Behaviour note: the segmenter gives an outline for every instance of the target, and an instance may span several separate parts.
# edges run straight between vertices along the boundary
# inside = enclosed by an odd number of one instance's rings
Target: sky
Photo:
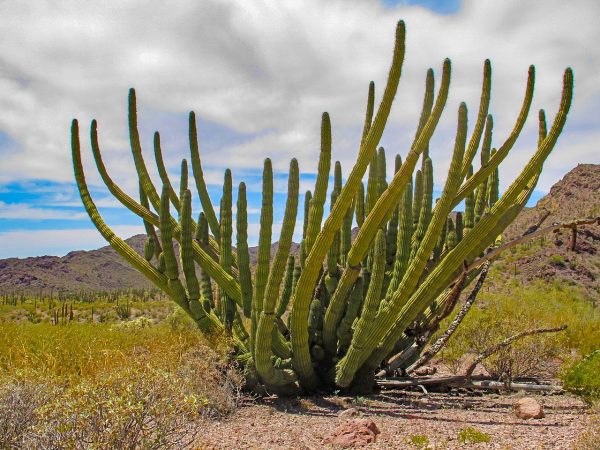
[[[136,87],[141,140],[150,167],[153,131],[160,130],[166,163],[173,182],[177,184],[181,158],[188,158],[187,115],[193,109],[198,119],[200,150],[211,197],[218,206],[225,167],[233,170],[234,186],[245,180],[249,191],[249,240],[258,241],[262,160],[271,157],[275,172],[275,237],[279,233],[290,158],[298,158],[301,174],[301,192],[313,188],[320,143],[321,112],[331,113],[334,160],[341,161],[344,175],[348,174],[358,151],[369,80],[375,81],[378,103],[391,62],[395,25],[401,18],[407,25],[407,50],[399,89],[382,141],[391,168],[395,154],[407,154],[418,122],[427,68],[435,70],[437,87],[444,57],[452,60],[452,81],[445,111],[431,143],[436,190],[442,189],[453,146],[458,104],[467,102],[471,129],[478,109],[484,59],[491,59],[493,72],[491,113],[495,116],[493,145],[501,145],[513,125],[521,105],[529,64],[536,65],[536,90],[530,116],[520,138],[500,169],[501,191],[515,178],[535,149],[538,110],[544,107],[550,122],[558,109],[564,68],[572,66],[575,76],[574,102],[566,126],[535,190],[534,202],[578,163],[600,163],[600,29],[592,19],[600,16],[600,3],[595,0],[493,0],[335,0],[253,1],[216,0],[167,2],[130,0],[96,2],[7,0],[0,3],[0,258],[67,254],[70,250],[91,249],[106,245],[83,210],[73,179],[69,130],[72,118],[79,119],[85,172],[94,198],[108,224],[124,239],[143,230],[142,223],[114,200],[103,185],[94,166],[88,137],[91,119],[97,119],[103,157],[112,177],[135,198],[138,184],[131,158],[127,128],[127,91]],[[194,215],[201,209],[195,197]],[[301,231],[301,214],[295,228]]]

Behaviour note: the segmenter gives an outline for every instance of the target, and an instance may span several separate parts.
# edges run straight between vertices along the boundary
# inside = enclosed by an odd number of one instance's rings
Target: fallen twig
[[[440,386],[455,388],[461,388],[481,390],[505,390],[507,389],[515,391],[544,391],[561,392],[563,386],[559,385],[525,382],[513,382],[509,384],[499,381],[490,377],[477,377],[469,378],[465,376],[449,376],[445,377],[424,377],[404,378],[382,379],[377,381],[378,386],[385,388],[402,388],[428,386]]]

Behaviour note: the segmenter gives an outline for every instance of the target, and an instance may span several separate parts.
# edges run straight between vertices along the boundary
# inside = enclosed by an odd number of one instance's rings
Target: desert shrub
[[[536,283],[527,286],[512,286],[505,291],[482,289],[476,302],[457,331],[441,354],[445,363],[452,369],[457,370],[462,357],[467,353],[479,353],[494,344],[521,331],[544,327],[553,327],[565,324],[569,327],[564,332],[538,335],[524,338],[483,362],[486,369],[494,375],[505,373],[511,377],[538,375],[543,372],[553,375],[559,371],[561,362],[571,363],[574,354],[583,355],[595,350],[600,340],[600,312],[575,289],[561,285]],[[440,327],[441,333],[445,330],[448,323],[453,318],[452,314]]]
[[[228,341],[217,338],[209,341],[196,330],[173,330],[165,325],[148,326],[149,319],[140,318],[126,323],[109,327],[96,324],[71,324],[60,328],[47,324],[4,324],[0,326],[0,437],[0,448],[182,448],[193,438],[198,425],[193,422],[201,415],[224,415],[235,409],[242,383],[241,376],[228,359]]]
[[[197,416],[198,411],[206,404],[206,400],[195,396],[179,378],[173,374],[162,370],[147,368],[143,370],[130,367],[94,381],[86,380],[63,390],[60,396],[53,396],[52,400],[39,407],[37,411],[37,423],[26,432],[25,441],[35,448],[111,448],[134,449],[181,448],[193,440],[198,429],[190,424]]]
[[[574,364],[562,374],[564,388],[580,396],[588,403],[600,402],[600,350],[596,350],[578,362]]]
[[[488,443],[492,440],[489,434],[480,431],[472,427],[464,427],[458,434],[458,441],[462,444]]]
[[[43,383],[13,382],[8,381],[0,384],[0,448],[5,449],[14,449],[23,448],[25,444],[25,436],[29,429],[36,424],[38,419],[36,410],[41,405],[45,403],[49,400],[49,390],[47,385]]]

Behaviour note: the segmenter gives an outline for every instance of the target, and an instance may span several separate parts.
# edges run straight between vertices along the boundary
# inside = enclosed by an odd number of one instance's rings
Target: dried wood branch
[[[543,333],[558,332],[565,330],[568,325],[563,325],[559,327],[549,328],[540,328],[521,332],[509,337],[502,341],[489,347],[480,354],[478,356],[469,366],[466,371],[466,377],[470,378],[477,364],[497,352],[513,343],[515,341],[524,337]]]

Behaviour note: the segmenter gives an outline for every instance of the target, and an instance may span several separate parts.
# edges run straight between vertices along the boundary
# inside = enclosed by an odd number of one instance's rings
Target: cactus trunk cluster
[[[322,389],[370,389],[375,374],[393,355],[395,367],[406,368],[416,361],[441,317],[450,313],[461,291],[482,270],[477,260],[496,241],[526,203],[566,121],[572,98],[573,78],[571,68],[565,71],[561,104],[549,131],[542,111],[539,117],[540,135],[536,151],[521,172],[500,195],[498,169],[519,136],[529,112],[533,94],[535,71],[530,67],[524,101],[511,134],[496,148],[492,148],[492,116],[488,114],[491,90],[491,64],[485,60],[480,103],[475,123],[469,137],[466,104],[460,104],[450,167],[439,199],[434,198],[434,170],[430,141],[446,104],[451,76],[451,61],[444,61],[440,86],[435,95],[433,69],[427,72],[423,105],[416,133],[405,157],[396,156],[393,174],[386,174],[386,152],[379,144],[396,93],[404,59],[405,26],[401,20],[397,26],[393,61],[379,106],[376,111],[374,83],[369,86],[364,127],[355,164],[343,180],[340,162],[332,163],[331,123],[328,113],[322,115],[320,156],[315,187],[304,195],[304,219],[300,255],[290,253],[298,208],[300,172],[295,158],[290,163],[286,205],[276,253],[271,255],[273,215],[273,171],[270,159],[264,162],[259,242],[256,267],[250,267],[246,186],[242,181],[234,193],[231,170],[226,170],[218,214],[212,203],[203,174],[194,112],[189,115],[190,163],[202,210],[196,222],[192,214],[192,193],[188,185],[188,163],[183,160],[179,191],[174,190],[163,161],[159,133],[154,134],[154,155],[163,188],[157,188],[149,175],[138,135],[135,91],[129,93],[129,129],[132,153],[139,182],[139,200],[132,198],[110,178],[101,156],[96,121],[91,124],[92,149],[97,168],[109,191],[127,208],[142,219],[148,236],[144,255],[140,255],[106,225],[89,194],[83,170],[77,119],[72,122],[72,153],[76,181],[85,208],[100,233],[120,255],[190,315],[204,334],[222,333],[230,338],[249,385],[285,395]],[[477,169],[472,166],[478,152],[481,163]],[[334,169],[333,186],[329,186],[331,165]],[[464,212],[453,211],[464,201]],[[330,189],[329,214],[325,214]],[[359,227],[353,240],[352,227]],[[236,215],[232,211],[236,193]]]

